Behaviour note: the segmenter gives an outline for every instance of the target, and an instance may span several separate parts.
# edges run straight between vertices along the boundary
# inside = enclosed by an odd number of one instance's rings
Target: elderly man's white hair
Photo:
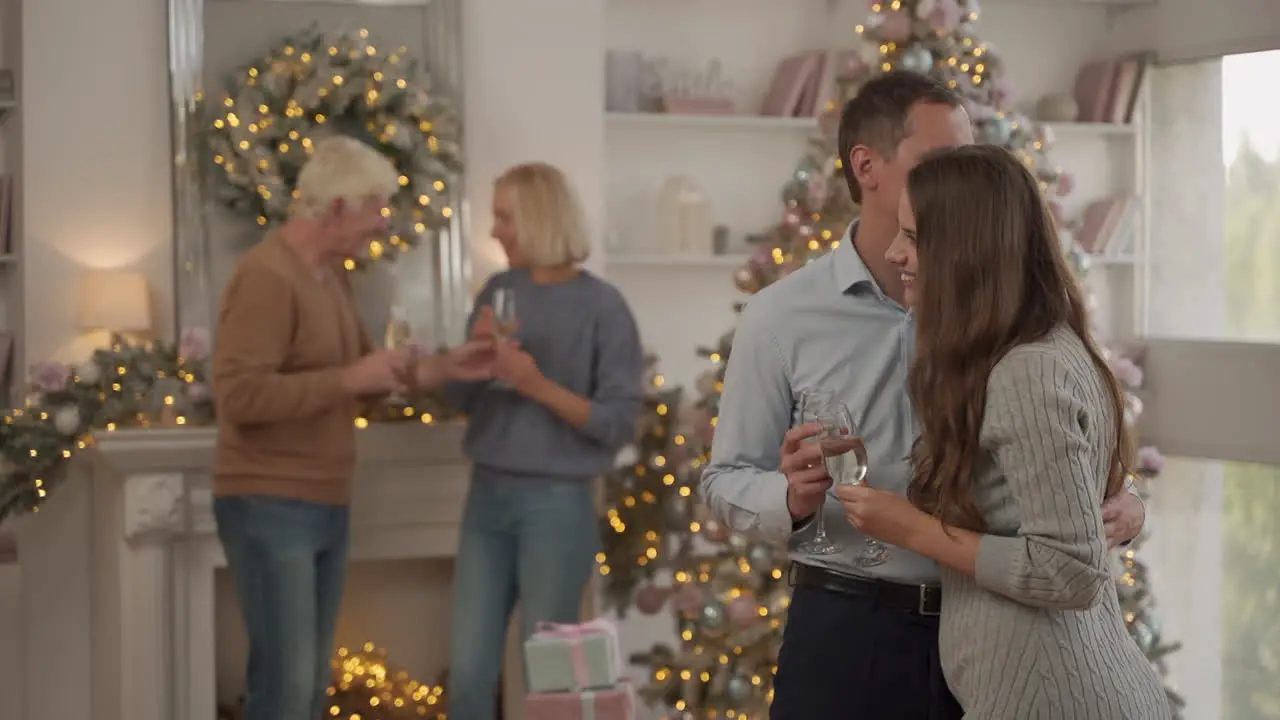
[[[358,205],[371,196],[387,200],[399,189],[398,174],[393,164],[383,155],[369,145],[347,136],[334,135],[317,142],[311,155],[300,171],[297,180],[298,196],[293,206],[294,215],[307,216],[322,212],[337,198],[349,204]]]

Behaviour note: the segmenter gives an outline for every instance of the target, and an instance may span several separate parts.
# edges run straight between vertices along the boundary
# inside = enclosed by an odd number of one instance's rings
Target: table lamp
[[[113,345],[131,334],[144,335],[152,331],[152,320],[149,289],[145,276],[141,272],[120,270],[88,270],[83,275],[79,286],[78,323],[81,329],[88,332],[105,331],[109,334]]]

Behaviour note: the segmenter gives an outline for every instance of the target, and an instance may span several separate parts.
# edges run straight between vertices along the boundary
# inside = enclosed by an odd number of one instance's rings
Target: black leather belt
[[[793,562],[790,571],[790,584],[794,587],[809,587],[866,599],[885,607],[892,607],[927,617],[939,616],[941,609],[941,588],[936,585],[910,585],[847,575],[821,568]]]

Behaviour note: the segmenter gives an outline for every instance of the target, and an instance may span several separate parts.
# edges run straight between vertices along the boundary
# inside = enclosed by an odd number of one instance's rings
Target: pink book
[[[1079,108],[1078,120],[1082,122],[1108,122],[1107,111],[1115,76],[1115,64],[1111,59],[1087,63],[1079,69],[1074,90],[1074,97]]]
[[[771,87],[762,104],[761,114],[768,116],[794,116],[798,113],[806,88],[810,81],[810,76],[818,72],[818,65],[821,55],[813,52],[803,52],[784,59],[777,68]]]
[[[1131,120],[1130,116],[1138,89],[1142,66],[1141,60],[1134,58],[1127,58],[1117,61],[1115,68],[1115,75],[1105,115],[1105,121],[1118,124],[1126,124]]]
[[[1093,254],[1101,254],[1107,252],[1134,200],[1128,197],[1110,197],[1091,203],[1085,210],[1081,226],[1076,235],[1076,242],[1083,251]]]

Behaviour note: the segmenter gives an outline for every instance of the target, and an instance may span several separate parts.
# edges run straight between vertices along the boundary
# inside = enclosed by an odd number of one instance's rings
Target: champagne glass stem
[[[814,543],[825,544],[828,540],[825,528],[824,517],[825,502],[826,498],[824,493],[823,503],[819,506],[815,520],[815,532]]]

